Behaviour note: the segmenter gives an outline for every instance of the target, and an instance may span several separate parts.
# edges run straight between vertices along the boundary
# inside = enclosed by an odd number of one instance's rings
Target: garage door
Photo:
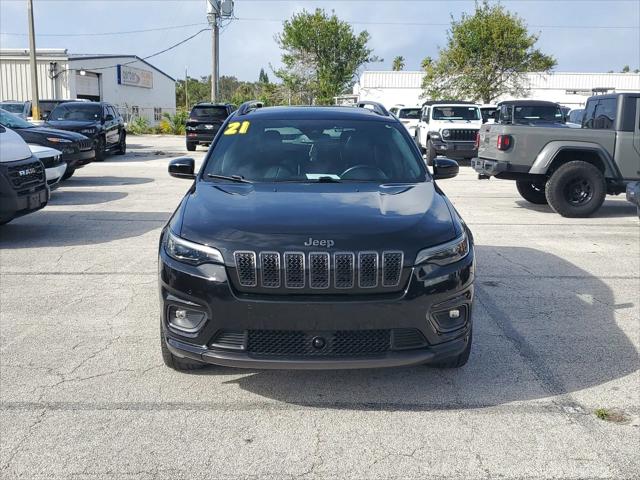
[[[90,72],[86,72],[85,75],[76,74],[76,94],[77,98],[93,100],[100,100],[100,81],[99,74]]]

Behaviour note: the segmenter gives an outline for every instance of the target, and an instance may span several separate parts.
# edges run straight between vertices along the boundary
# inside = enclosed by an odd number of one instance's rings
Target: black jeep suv
[[[74,174],[75,170],[91,162],[94,157],[93,142],[83,135],[78,133],[38,126],[26,121],[19,117],[0,108],[0,125],[10,128],[23,138],[25,142],[57,149],[62,152],[62,161],[68,165],[62,179],[68,179]],[[50,167],[46,164],[46,168]]]
[[[126,152],[126,132],[123,119],[114,106],[105,102],[89,102],[75,101],[61,103],[55,107],[48,117],[46,125],[53,128],[74,131],[86,136],[92,140],[95,153],[95,161],[103,161],[108,150],[123,156]]]
[[[207,364],[243,367],[319,369],[382,367],[428,363],[446,367],[464,366],[471,349],[474,257],[472,234],[435,181],[457,175],[457,162],[444,158],[435,159],[432,175],[426,169],[419,150],[403,125],[380,104],[362,102],[363,107],[261,107],[257,101],[243,104],[222,126],[197,175],[191,158],[174,159],[169,166],[171,176],[192,180],[192,185],[162,232],[159,250],[159,282],[161,298],[161,345],[164,362],[173,369],[191,369]]]
[[[195,151],[197,144],[209,145],[212,142],[220,127],[226,119],[235,109],[235,105],[227,104],[217,104],[201,102],[195,105],[192,109],[186,123],[186,147],[188,151]]]

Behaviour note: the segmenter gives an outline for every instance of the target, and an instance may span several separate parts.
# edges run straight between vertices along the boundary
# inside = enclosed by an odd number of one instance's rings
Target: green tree
[[[629,65],[625,65],[625,67],[624,65],[621,71],[621,73],[626,73],[630,72],[630,67]]]
[[[405,65],[405,60],[403,56],[396,56],[393,61],[392,68],[393,71],[400,71],[404,69]]]
[[[550,71],[556,64],[556,59],[534,48],[539,36],[529,33],[526,25],[520,17],[508,11],[500,4],[490,4],[488,0],[476,3],[473,15],[463,14],[459,22],[452,18],[446,47],[439,50],[439,56],[435,61],[427,57],[423,63],[425,74],[423,85],[423,96],[434,99],[461,98],[489,103],[503,94],[522,95],[527,90],[523,73],[535,71]]]
[[[329,104],[333,102],[333,97],[339,95],[351,85],[358,70],[364,65],[378,59],[372,56],[372,50],[368,48],[369,34],[365,31],[356,34],[348,23],[340,20],[334,13],[330,15],[317,8],[313,14],[304,10],[283,23],[283,31],[274,38],[282,50],[282,62],[285,67],[274,72],[283,82],[289,93],[289,98],[296,97],[308,103]]]
[[[268,75],[265,71],[264,68],[261,68],[260,70],[258,82],[263,84],[267,84],[269,83],[269,79]]]

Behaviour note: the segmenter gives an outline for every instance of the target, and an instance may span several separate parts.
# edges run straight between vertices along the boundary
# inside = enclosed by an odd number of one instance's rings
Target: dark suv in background
[[[186,124],[186,147],[188,151],[195,151],[197,145],[207,145],[211,144],[221,125],[232,112],[236,109],[235,105],[229,104],[199,103],[192,108]]]
[[[92,140],[95,153],[95,161],[103,161],[107,150],[122,155],[126,153],[126,132],[123,119],[114,106],[105,102],[89,102],[76,101],[62,103],[55,107],[45,125],[58,129],[73,131],[86,136]]]

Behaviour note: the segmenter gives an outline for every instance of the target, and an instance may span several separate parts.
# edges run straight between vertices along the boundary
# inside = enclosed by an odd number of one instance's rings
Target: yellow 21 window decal
[[[250,121],[244,121],[242,122],[232,122],[228,124],[224,132],[224,136],[225,135],[246,134],[250,126]]]

